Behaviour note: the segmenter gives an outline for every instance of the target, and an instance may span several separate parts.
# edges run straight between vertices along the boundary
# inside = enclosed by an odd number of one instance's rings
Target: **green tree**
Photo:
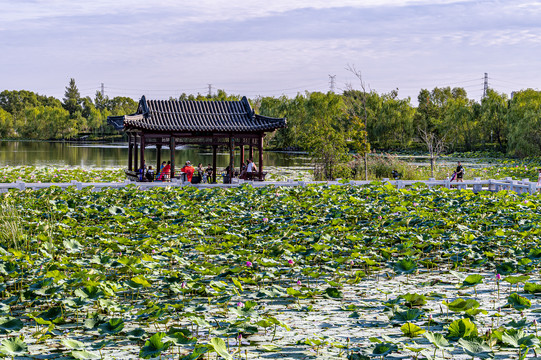
[[[96,91],[94,100],[94,104],[95,108],[101,111],[102,110],[106,109],[108,104],[109,100],[108,96],[104,96],[100,91]]]
[[[325,94],[318,92],[310,93],[305,105],[306,109],[304,141],[308,146],[309,152],[315,164],[315,174],[316,178],[323,178],[329,180],[339,177],[348,177],[352,174],[345,162],[349,159],[345,134],[339,130],[346,108],[342,97],[331,92]]]
[[[81,101],[81,97],[78,89],[75,83],[75,79],[71,78],[69,84],[65,89],[65,92],[63,100],[63,106],[69,113],[72,117],[77,111],[82,112]]]
[[[10,137],[14,135],[13,120],[13,119],[12,115],[8,112],[1,108],[0,109],[0,138],[6,138]]]
[[[474,146],[478,141],[479,137],[478,119],[475,115],[473,106],[474,102],[462,97],[448,99],[444,110],[442,122],[440,126],[440,133],[444,135],[448,141],[448,146],[453,150],[472,150]]]
[[[370,138],[373,144],[383,149],[398,148],[406,148],[412,142],[414,133],[413,122],[413,118],[416,110],[411,106],[409,98],[405,99],[399,99],[397,91],[392,91],[391,93],[381,95],[375,120],[371,122],[370,131]]]
[[[509,130],[508,141],[508,152],[513,155],[520,156],[537,156],[541,155],[541,92],[531,89],[527,89],[514,94],[509,106],[507,121]]]
[[[264,116],[275,117],[287,117],[287,127],[279,129],[266,139],[270,145],[276,148],[287,149],[291,150],[298,149],[304,149],[308,148],[304,140],[303,134],[307,123],[306,118],[306,109],[305,105],[307,98],[301,94],[297,94],[294,98],[290,99],[284,96],[278,98],[272,97],[265,97],[261,98],[259,108],[259,113]]]
[[[497,142],[501,150],[504,151],[507,143],[507,129],[508,101],[506,94],[501,94],[492,89],[489,88],[486,95],[481,102],[481,124],[482,136],[485,143],[489,142],[490,143]]]

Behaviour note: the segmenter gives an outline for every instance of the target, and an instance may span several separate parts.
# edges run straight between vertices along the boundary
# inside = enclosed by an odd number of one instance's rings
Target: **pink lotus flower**
[[[264,217],[266,218],[263,218],[263,222],[268,222],[268,218]]]
[[[297,282],[298,287],[299,286],[301,286],[301,282],[299,279]]]
[[[182,282],[181,285],[181,287],[182,289],[186,288],[186,282]]]
[[[247,260],[246,265],[247,267],[251,267],[253,265],[252,262],[248,261]]]
[[[413,207],[414,205],[415,207],[420,205],[417,203],[413,203]]]
[[[501,276],[498,272],[496,275],[496,280],[499,280],[497,281],[501,280]]]
[[[291,259],[289,259],[288,262],[289,265],[293,265],[294,263],[295,262]]]
[[[237,307],[243,307],[246,305],[244,303],[240,302],[238,302],[237,305]]]
[[[378,216],[378,219],[381,220],[382,218],[382,216]]]

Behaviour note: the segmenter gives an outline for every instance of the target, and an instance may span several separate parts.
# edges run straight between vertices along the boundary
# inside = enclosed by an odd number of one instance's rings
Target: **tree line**
[[[5,90],[0,93],[0,138],[9,139],[31,139],[40,140],[73,139],[85,135],[99,137],[116,133],[112,127],[107,125],[107,116],[128,114],[136,112],[138,102],[128,97],[118,97],[110,98],[97,91],[94,99],[81,96],[74,79],[71,79],[62,101],[53,97],[49,97],[25,90]]]
[[[529,89],[515,92],[511,98],[490,88],[483,99],[479,102],[468,98],[465,89],[445,87],[431,90],[422,89],[418,96],[418,107],[412,106],[409,98],[399,99],[397,91],[381,94],[374,91],[364,92],[357,90],[347,90],[340,94],[329,94],[313,93],[299,94],[295,97],[265,98],[259,99],[259,109],[261,114],[271,116],[285,116],[288,120],[288,127],[277,131],[269,140],[269,145],[277,148],[306,149],[307,145],[306,136],[311,137],[310,129],[316,122],[309,110],[315,101],[323,102],[317,106],[334,112],[328,116],[333,119],[333,130],[346,135],[353,115],[362,118],[366,127],[368,141],[373,149],[388,150],[426,150],[426,145],[422,140],[422,133],[428,133],[444,140],[447,151],[494,150],[518,157],[541,155],[541,91]],[[331,109],[329,104],[340,104]]]
[[[266,146],[277,149],[300,150],[341,153],[355,152],[363,154],[371,149],[386,150],[420,150],[425,149],[421,134],[430,134],[444,141],[447,151],[493,150],[504,152],[512,156],[528,156],[541,155],[541,92],[530,89],[515,92],[511,98],[490,88],[480,102],[468,98],[464,88],[442,87],[431,90],[421,89],[417,98],[418,106],[412,106],[410,98],[400,99],[397,90],[381,94],[374,91],[347,89],[342,94],[314,92],[299,93],[294,97],[260,97],[250,100],[254,109],[262,115],[287,118],[288,126],[266,136]],[[138,102],[128,97],[118,97],[110,98],[97,91],[94,98],[80,96],[75,80],[71,79],[62,100],[28,91],[4,91],[0,93],[0,138],[25,139],[69,139],[79,137],[83,134],[97,137],[116,133],[106,122],[107,116],[135,113]],[[181,94],[177,100],[211,101],[238,100],[242,96],[227,94],[223,89],[210,96]]]

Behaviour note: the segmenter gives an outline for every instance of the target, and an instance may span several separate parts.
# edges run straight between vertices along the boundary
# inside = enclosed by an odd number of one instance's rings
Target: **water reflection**
[[[80,143],[57,143],[25,141],[0,141],[0,166],[19,166],[24,165],[42,167],[77,167],[100,168],[126,168],[128,159],[128,143],[92,143],[88,144]],[[273,152],[263,152],[264,166],[288,167],[309,165],[310,161],[307,155]],[[185,161],[189,160],[194,164],[202,163],[206,165],[212,162],[212,150],[198,147],[178,147],[175,152],[176,166],[183,165]],[[217,153],[217,164],[218,168],[227,166],[229,162],[229,151],[224,149]],[[145,157],[147,165],[156,166],[156,150],[148,147],[145,151]],[[169,149],[163,149],[162,154],[162,159],[167,161],[170,157]],[[237,150],[235,166],[238,166],[239,158],[239,153]],[[254,150],[254,160],[258,163],[258,153]],[[248,157],[247,149],[244,156]]]

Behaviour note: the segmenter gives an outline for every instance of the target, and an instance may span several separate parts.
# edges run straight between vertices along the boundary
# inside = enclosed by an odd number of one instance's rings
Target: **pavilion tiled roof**
[[[245,96],[239,101],[190,101],[168,100],[148,100],[143,96],[140,101],[137,112],[133,115],[115,116],[108,117],[108,122],[119,130],[139,129],[145,131],[170,132],[249,132],[272,131],[286,126],[286,118],[273,118],[255,114]]]

